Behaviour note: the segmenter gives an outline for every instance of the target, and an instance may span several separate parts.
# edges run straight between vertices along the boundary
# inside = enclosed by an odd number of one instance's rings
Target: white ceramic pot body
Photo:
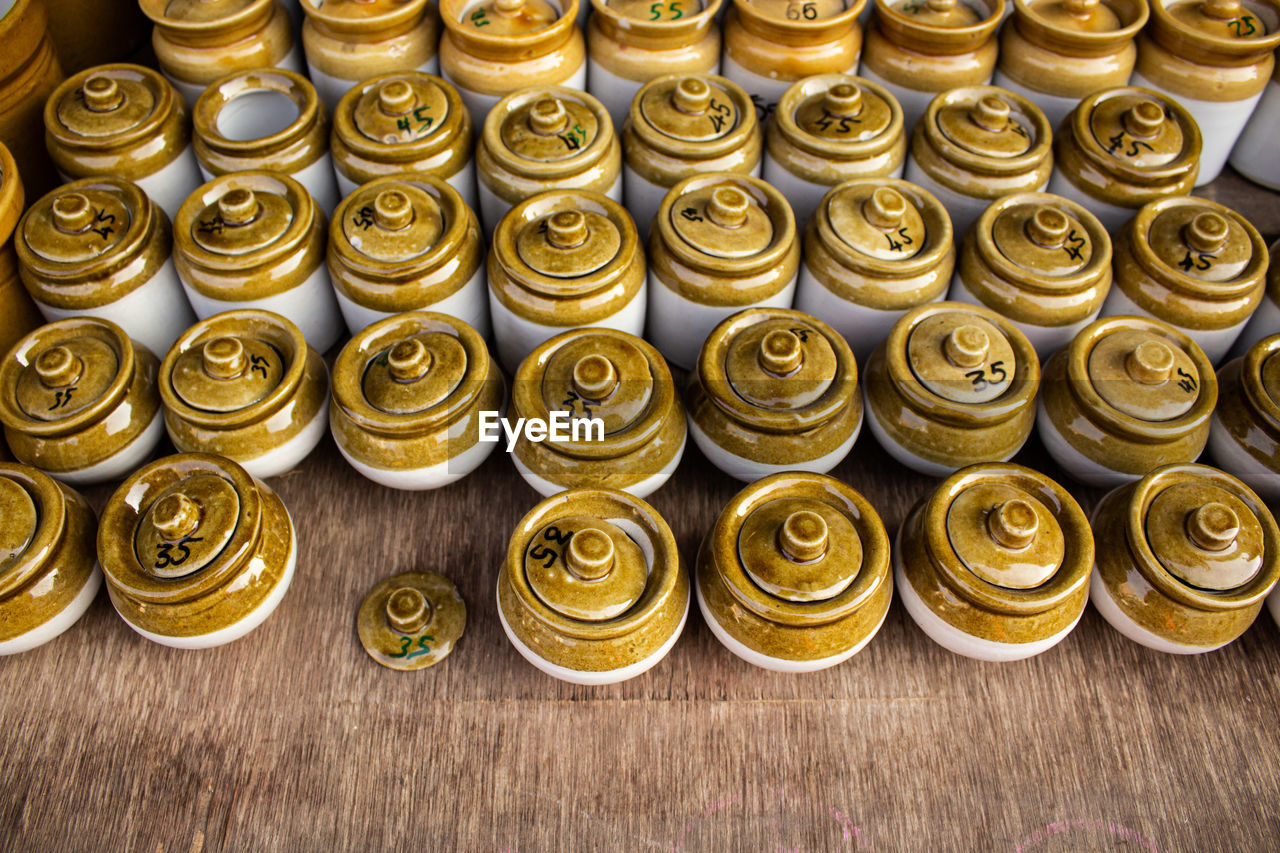
[[[248,300],[221,300],[204,295],[183,282],[187,297],[199,319],[205,319],[219,313],[239,308],[253,308],[275,312],[294,322],[302,332],[306,341],[320,353],[324,353],[335,344],[344,331],[344,325],[327,268],[322,262],[306,279],[288,290],[260,299]]]
[[[44,623],[30,630],[4,641],[0,641],[0,656],[18,654],[38,647],[54,639],[66,631],[80,619],[92,603],[102,585],[103,579],[101,568],[95,563],[94,567],[79,590],[66,607]]]
[[[1271,189],[1280,191],[1280,154],[1277,150],[1277,140],[1280,136],[1280,82],[1273,78],[1268,84],[1261,99],[1256,105],[1249,121],[1231,153],[1230,164],[1248,179]]]
[[[1009,318],[1010,322],[1026,336],[1036,350],[1037,355],[1042,363],[1060,348],[1070,343],[1077,333],[1097,319],[1101,311],[1101,308],[1083,319],[1072,324],[1060,326],[1044,326],[1032,325]],[[986,305],[974,295],[957,272],[953,277],[947,299],[954,301],[989,308],[1000,313],[997,306]]]
[[[1135,315],[1154,318],[1170,324],[1192,338],[1202,349],[1211,362],[1216,365],[1223,360],[1248,323],[1247,319],[1231,326],[1218,329],[1194,329],[1171,323],[1167,318],[1159,317],[1140,307],[1124,293],[1118,285],[1112,287],[1103,306],[1100,316]]]
[[[736,455],[719,446],[690,418],[689,429],[699,450],[721,471],[740,481],[751,482],[769,475],[791,471],[801,471],[815,473],[828,473],[846,458],[854,445],[861,430],[861,421],[848,438],[833,451],[813,459],[781,465],[763,463]]]
[[[500,363],[509,373],[514,374],[520,363],[539,345],[552,337],[574,327],[545,325],[517,315],[495,298],[490,289],[489,302],[495,343]],[[641,337],[645,326],[648,299],[646,283],[640,287],[635,296],[616,313],[586,326],[620,330]]]
[[[1218,467],[1241,480],[1258,494],[1264,501],[1273,506],[1280,504],[1280,472],[1271,469],[1255,458],[1233,437],[1215,413],[1212,417],[1208,448],[1212,458]]]
[[[671,364],[690,370],[695,364],[703,343],[712,330],[723,320],[745,309],[761,307],[791,308],[798,279],[792,278],[784,287],[771,297],[754,303],[728,306],[702,304],[691,300],[669,287],[660,277],[650,271],[648,277],[649,309],[649,333],[646,337]]]
[[[803,233],[805,224],[817,209],[823,196],[832,189],[832,185],[810,182],[788,171],[769,155],[767,147],[763,156],[761,175],[764,180],[778,189],[791,205],[795,218],[798,232]],[[900,178],[904,170],[901,165],[886,177]]]
[[[1056,194],[1082,205],[1097,217],[1107,231],[1113,234],[1137,213],[1137,208],[1125,208],[1091,197],[1073,183],[1055,166],[1048,188],[1048,192]]]
[[[465,322],[487,339],[491,334],[489,314],[487,279],[485,267],[482,263],[470,280],[454,293],[435,303],[412,306],[409,310],[428,310],[453,316]],[[334,292],[347,328],[352,335],[379,320],[394,316],[394,312],[384,312],[358,304],[339,291]]]

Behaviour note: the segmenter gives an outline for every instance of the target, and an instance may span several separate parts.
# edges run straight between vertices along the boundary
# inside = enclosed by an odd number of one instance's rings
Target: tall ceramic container
[[[0,19],[0,143],[7,147],[18,165],[24,184],[32,195],[40,195],[55,185],[56,178],[44,148],[42,116],[45,102],[63,78],[63,71],[48,34],[45,8],[41,0],[15,0],[4,4]]]
[[[0,349],[6,352],[21,338],[44,322],[38,310],[21,282],[18,259],[11,239],[23,210],[25,202],[25,193],[14,159],[6,147],[0,144]]]
[[[84,69],[134,56],[142,47],[150,34],[150,23],[140,9],[137,0],[96,0],[87,4],[81,0],[42,0],[49,18],[49,31],[62,67],[69,75]]]

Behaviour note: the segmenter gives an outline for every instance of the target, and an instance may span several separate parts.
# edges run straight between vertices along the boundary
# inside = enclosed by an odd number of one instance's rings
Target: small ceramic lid
[[[381,35],[389,31],[394,34],[403,26],[417,23],[430,8],[434,6],[429,0],[295,0],[309,19],[344,35]]]
[[[1175,182],[1185,178],[1192,180],[1197,172],[1202,144],[1201,132],[1195,120],[1181,104],[1155,91],[1133,87],[1119,87],[1100,91],[1084,99],[1073,112],[1068,127],[1074,141],[1099,168],[1123,181],[1140,185]]]
[[[897,99],[880,85],[864,79],[841,74],[825,74],[806,78],[791,86],[782,97],[773,116],[778,129],[789,142],[797,147],[826,158],[848,160],[864,159],[889,150],[903,135],[903,115]]]
[[[723,173],[690,177],[675,185],[664,198],[654,221],[667,249],[680,260],[694,267],[714,269],[719,277],[730,277],[776,266],[792,248],[796,239],[795,219],[789,203],[778,190],[758,178]]]
[[[1166,18],[1181,29],[1200,35],[1228,41],[1264,41],[1274,27],[1274,12],[1269,16],[1260,15],[1242,0],[1185,0],[1185,2],[1170,3],[1164,8]]]
[[[820,21],[842,16],[854,4],[861,10],[862,3],[847,3],[843,0],[810,0],[802,5],[806,8],[797,9],[794,0],[742,0],[742,4],[749,7],[765,17],[796,23],[804,21]]]
[[[932,195],[909,193],[909,186],[885,178],[842,183],[826,195],[822,203],[822,223],[850,252],[874,265],[911,265],[928,246],[937,246],[939,233],[945,231],[948,241],[952,232],[946,211]]]
[[[888,0],[875,0],[875,27],[878,34],[901,50],[937,56],[955,56],[974,53],[990,43],[1005,16],[1006,0]]]
[[[423,73],[395,73],[364,83],[350,100],[345,98],[335,112],[335,133],[341,135],[346,144],[359,148],[370,146],[419,147],[457,132],[464,123],[469,127],[469,119],[459,115],[461,105],[455,89],[441,78]]]
[[[908,16],[919,25],[941,29],[955,29],[969,27],[977,23],[986,17],[966,3],[959,0],[926,0],[922,3],[917,0],[894,0],[883,4],[899,15]]]
[[[632,130],[645,145],[675,157],[694,159],[708,159],[719,157],[744,145],[759,128],[756,111],[749,97],[741,87],[726,78],[711,74],[693,75],[672,74],[653,79],[639,91],[632,102],[628,119]]]
[[[113,64],[88,69],[65,81],[50,98],[45,109],[45,127],[53,143],[61,145],[106,147],[144,140],[160,133],[167,118],[174,112],[186,113],[168,81],[153,70],[132,64]]]
[[[480,0],[466,6],[459,15],[459,20],[463,25],[472,27],[492,37],[517,37],[536,33],[548,27],[561,17],[561,10],[557,5],[545,0]]]
[[[273,172],[257,171],[224,175],[204,185],[185,201],[176,215],[174,226],[179,254],[189,263],[221,272],[239,274],[275,260],[305,245],[320,215],[309,193],[293,178]]]
[[[218,79],[203,90],[192,109],[193,148],[197,158],[207,172],[221,174],[252,169],[268,169],[292,174],[320,160],[330,148],[330,125],[328,115],[312,83],[303,75],[286,69],[273,67],[238,71]],[[279,115],[261,115],[263,107],[254,105],[254,98],[271,97],[270,105],[286,99],[291,107],[276,106]]]
[[[1125,23],[1113,8],[1100,0],[1015,0],[1018,12],[1031,15],[1048,27],[1087,34],[1112,32],[1124,28]]]
[[[991,86],[958,87],[940,94],[931,101],[917,128],[931,147],[945,160],[968,171],[997,173],[1022,172],[1034,169],[1051,154],[1051,129],[1042,111],[1026,98],[1007,90]]]
[[[428,668],[437,664],[449,655],[464,632],[466,623],[466,606],[452,581],[438,573],[413,571],[396,574],[376,584],[364,598],[357,616],[357,630],[362,646],[377,663],[394,670],[411,671]]]
[[[1254,226],[1238,214],[1219,203],[1193,197],[1175,197],[1155,201],[1143,207],[1127,227],[1133,253],[1150,274],[1182,286],[1190,293],[1213,298],[1227,298],[1249,292],[1261,286],[1268,264],[1266,244]]]
[[[614,140],[613,127],[607,111],[597,99],[586,93],[559,86],[540,86],[522,89],[506,96],[489,111],[484,124],[482,142],[485,151],[504,169],[514,175],[542,179],[579,173],[606,156]]]
[[[465,234],[468,221],[459,196],[441,191],[438,185],[424,181],[381,180],[375,183],[362,185],[345,198],[334,214],[331,231],[331,251],[337,251],[345,261],[372,268],[397,270],[437,266],[442,254],[456,247]]]

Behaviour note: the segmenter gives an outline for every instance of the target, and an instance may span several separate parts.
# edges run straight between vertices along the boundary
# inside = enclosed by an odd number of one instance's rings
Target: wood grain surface
[[[863,652],[833,670],[802,676],[767,673],[741,662],[717,643],[694,609],[684,634],[666,660],[638,679],[601,689],[555,682],[523,662],[501,632],[493,597],[509,530],[538,499],[501,451],[464,482],[433,493],[401,493],[378,487],[354,474],[328,439],[296,472],[270,481],[292,512],[301,538],[297,574],[280,608],[260,629],[227,647],[197,652],[171,650],[141,639],[116,616],[103,592],[82,621],[53,643],[0,663],[0,849],[14,850],[245,851],[255,850],[732,851],[1263,851],[1280,847],[1280,634],[1265,613],[1240,641],[1217,653],[1185,658],[1148,652],[1112,630],[1092,609],[1063,644],[1031,661],[992,665],[954,656],[929,641],[895,601],[882,631]],[[374,665],[356,640],[355,613],[365,592],[385,575],[427,568],[454,578],[469,607],[467,632],[450,658],[435,669],[401,674]],[[713,469],[691,445],[677,476],[650,499],[671,524],[687,561],[737,485]],[[871,499],[891,531],[934,482],[892,463],[866,431],[836,473]],[[1270,235],[1280,232],[1278,199],[1228,174],[1209,193],[1237,206]],[[1034,439],[1017,460],[1062,477]],[[104,486],[88,493],[99,509],[111,491]],[[1101,493],[1077,490],[1087,510]]]

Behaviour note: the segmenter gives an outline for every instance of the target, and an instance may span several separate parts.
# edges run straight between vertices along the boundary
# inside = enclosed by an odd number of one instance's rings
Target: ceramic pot
[[[7,148],[18,165],[24,184],[32,195],[42,194],[57,185],[56,175],[45,151],[42,118],[45,103],[65,76],[48,33],[46,12],[43,0],[13,0],[5,3],[0,19],[0,143]]]
[[[1273,156],[1273,144],[1276,134],[1280,132],[1280,66],[1277,67],[1249,121],[1232,151],[1229,162],[1239,172],[1251,181],[1274,190],[1280,190],[1280,160]]]
[[[87,4],[77,0],[42,0],[49,18],[49,32],[61,65],[67,73],[72,74],[91,67],[117,61],[122,57],[133,56],[142,50],[151,32],[151,25],[135,0],[102,0]]]
[[[1272,244],[1269,254],[1265,291],[1262,299],[1232,347],[1231,354],[1235,356],[1242,356],[1254,343],[1280,330],[1280,240]]]
[[[1280,349],[1280,335],[1273,335],[1256,342],[1243,357],[1228,361],[1218,372],[1219,400],[1212,417],[1209,444],[1210,451],[1217,465],[1243,482],[1270,504],[1280,503],[1280,358],[1274,357]]]
[[[37,307],[30,297],[22,283],[13,235],[25,206],[25,191],[17,170],[17,165],[7,148],[0,143],[0,350],[7,352],[17,341],[42,324],[43,320]]]

